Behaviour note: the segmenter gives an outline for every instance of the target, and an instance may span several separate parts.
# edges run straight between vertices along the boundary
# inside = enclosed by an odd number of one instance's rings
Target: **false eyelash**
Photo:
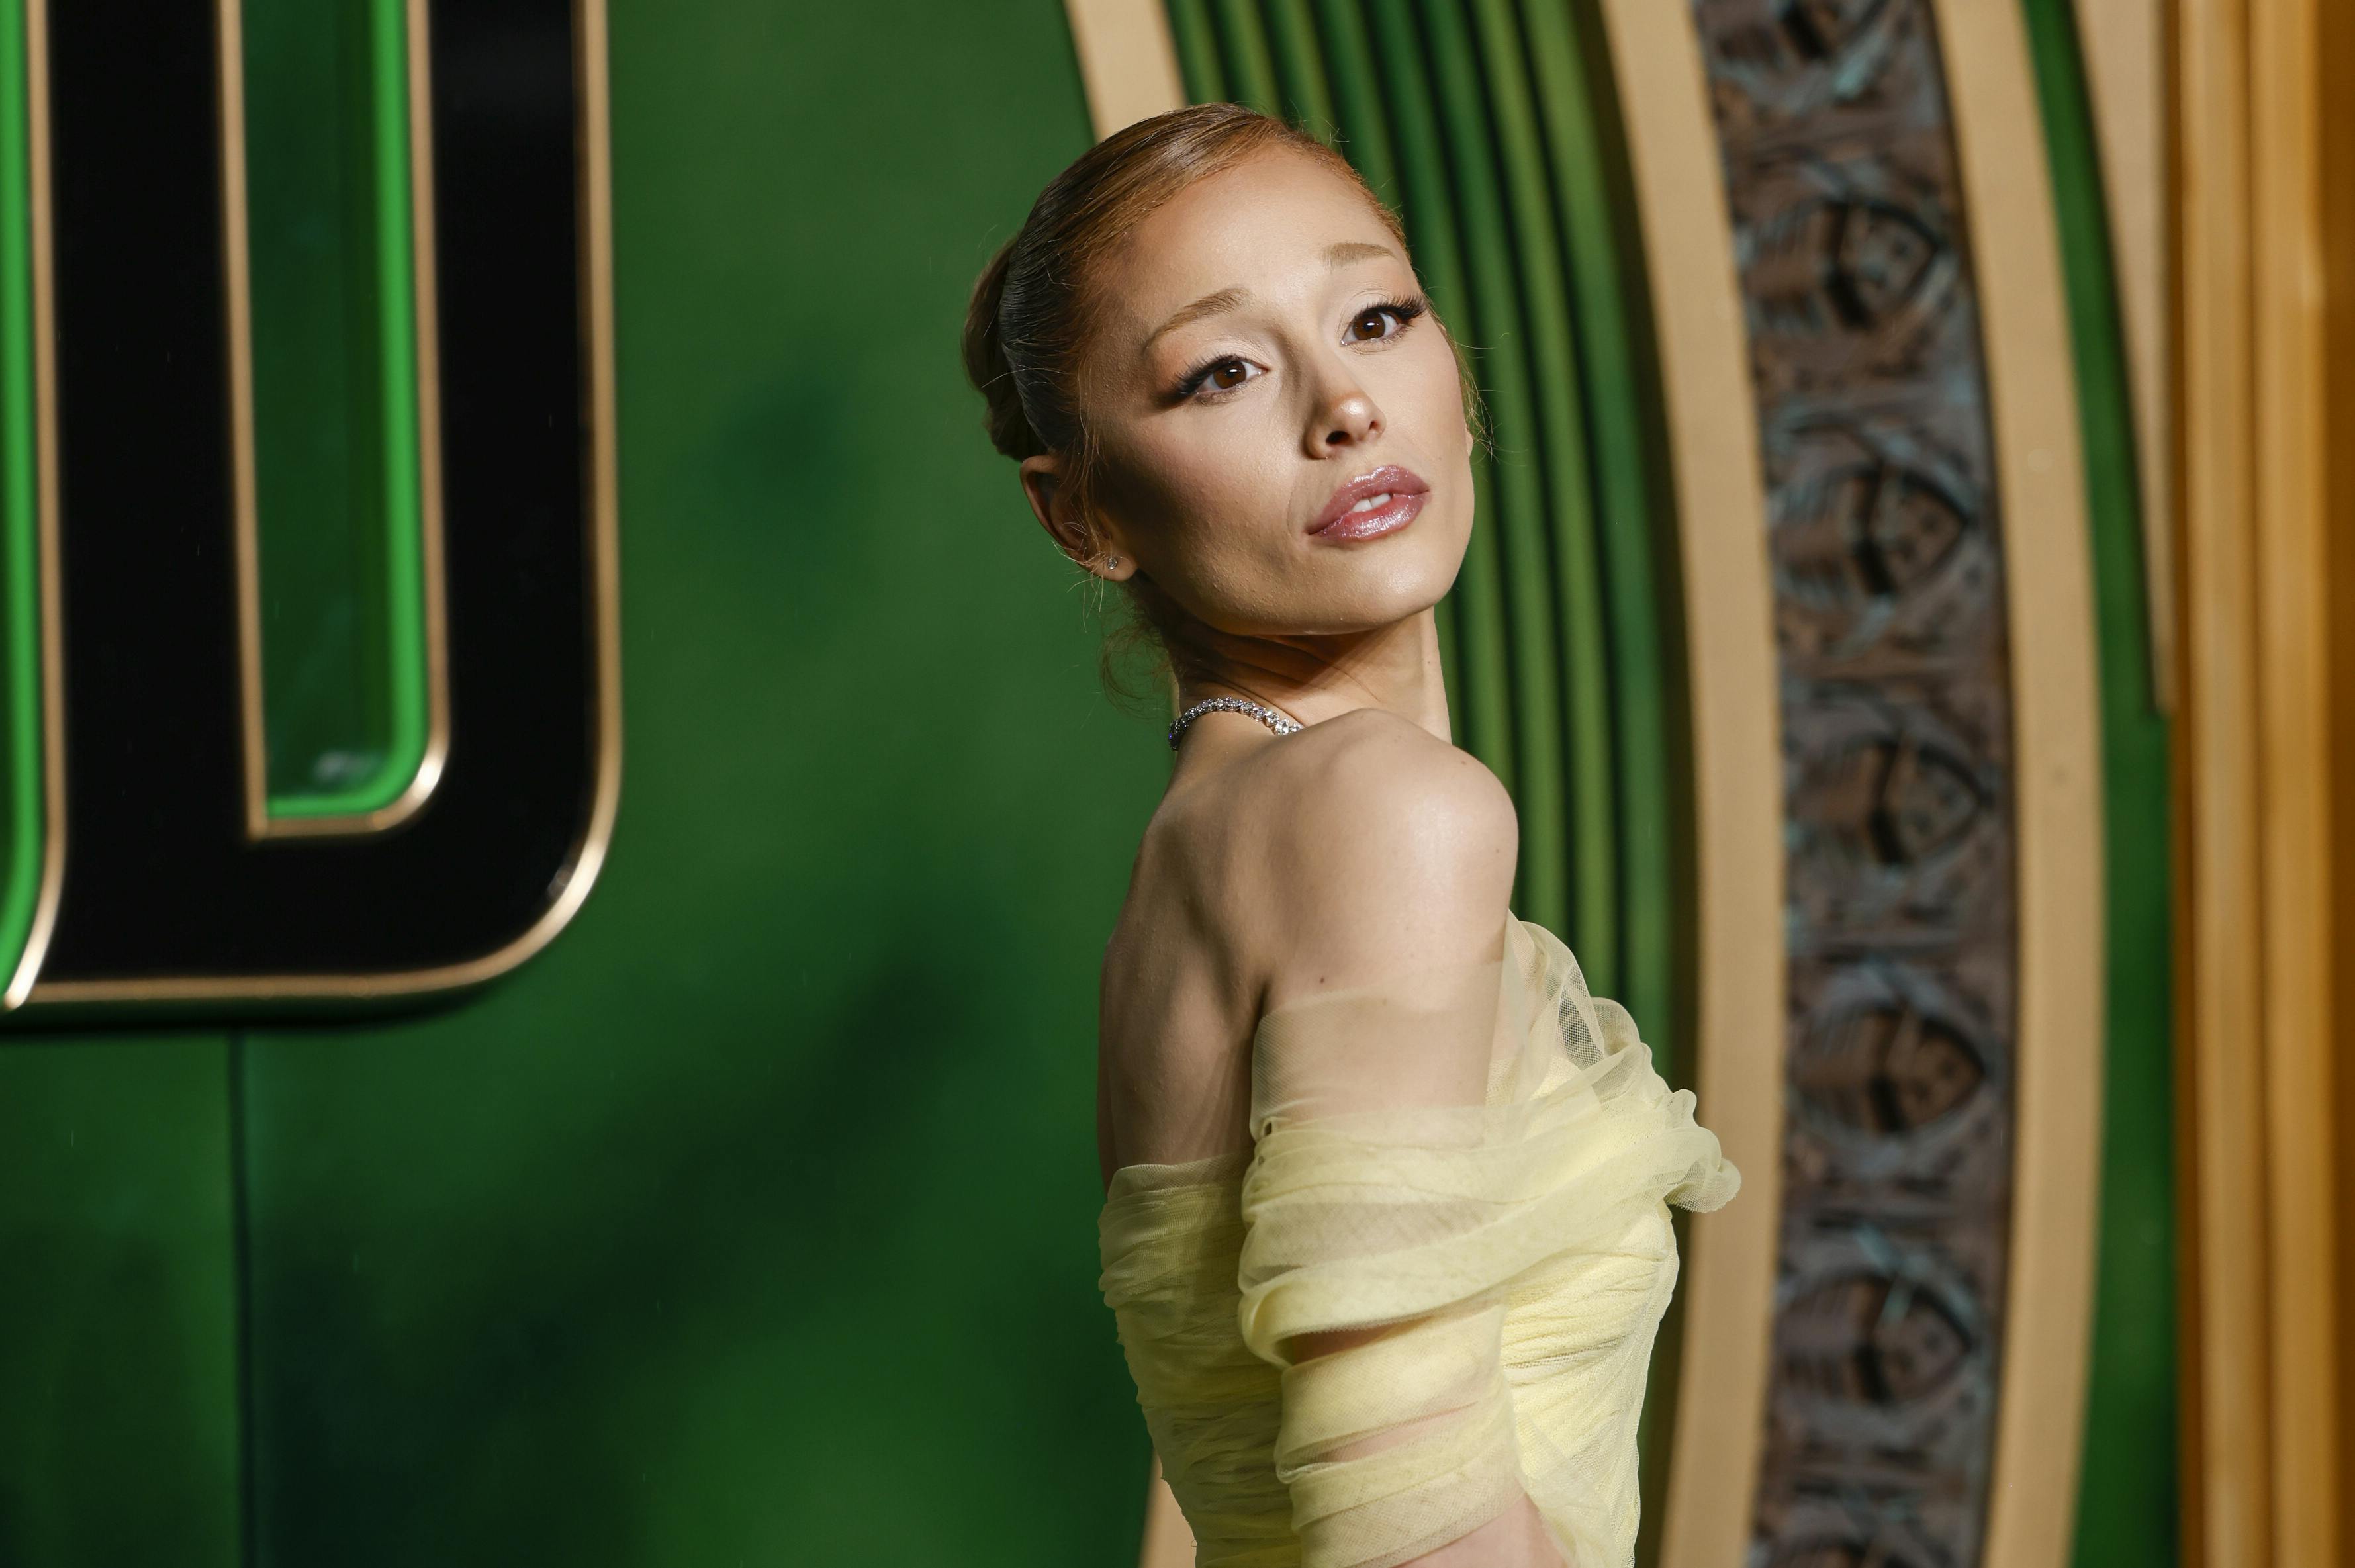
[[[1177,384],[1176,395],[1178,400],[1193,398],[1200,389],[1209,373],[1224,364],[1240,357],[1233,355],[1220,355],[1205,361],[1183,376]],[[1225,389],[1231,391],[1238,389]]]
[[[1373,310],[1388,310],[1398,315],[1401,323],[1401,327],[1427,313],[1431,307],[1426,297],[1419,296],[1405,297],[1378,301],[1356,314],[1360,315]]]

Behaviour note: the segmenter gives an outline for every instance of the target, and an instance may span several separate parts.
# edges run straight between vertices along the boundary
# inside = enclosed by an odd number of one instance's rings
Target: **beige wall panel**
[[[2008,1568],[2062,1568],[2070,1557],[2079,1460],[2098,1206],[2105,965],[2099,720],[2090,551],[2067,313],[2033,69],[2019,6],[1950,3],[1937,7],[1981,301],[1994,443],[2009,563],[2006,596],[2012,648],[2019,830],[2019,986],[2011,1262],[1985,1563]]]
[[[1139,120],[1184,106],[1188,101],[1167,20],[1160,0],[1066,0],[1066,8],[1079,60],[1095,135],[1098,141]]]
[[[1752,1532],[1779,1229],[1785,1032],[1781,753],[1758,432],[1726,203],[1699,47],[1687,6],[1656,0],[1604,0],[1613,67],[1625,112],[1658,339],[1676,487],[1695,762],[1699,964],[1698,1092],[1700,1112],[1743,1174],[1743,1191],[1727,1209],[1695,1218],[1684,1279],[1684,1337],[1661,1561],[1665,1568],[1732,1568],[1744,1560]]]
[[[2251,231],[2261,239],[2254,255],[2256,603],[2263,944],[2271,1278],[2274,1559],[2283,1568],[2338,1568],[2340,1563],[2335,1213],[2336,1128],[2333,1124],[2332,830],[2328,656],[2329,549],[2325,503],[2326,303],[2321,281],[2320,99],[2328,72],[2318,61],[2318,7],[2345,0],[2264,0],[2250,6]]]

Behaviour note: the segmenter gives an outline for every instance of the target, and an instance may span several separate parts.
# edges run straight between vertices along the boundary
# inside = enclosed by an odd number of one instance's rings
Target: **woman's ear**
[[[1064,475],[1063,459],[1050,453],[1023,459],[1019,466],[1022,486],[1035,516],[1060,551],[1090,572],[1112,581],[1123,581],[1136,571],[1136,562],[1108,529],[1101,533],[1076,507]]]
[[[1019,463],[1019,475],[1026,497],[1036,517],[1062,552],[1083,562],[1087,555],[1084,528],[1071,516],[1062,480],[1062,461],[1053,453],[1027,457]]]

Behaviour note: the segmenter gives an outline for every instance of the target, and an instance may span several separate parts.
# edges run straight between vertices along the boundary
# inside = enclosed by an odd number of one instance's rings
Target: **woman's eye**
[[[1348,336],[1351,341],[1361,342],[1377,340],[1393,336],[1406,325],[1406,315],[1395,307],[1385,305],[1369,308],[1353,318],[1348,329]]]
[[[1261,373],[1258,368],[1241,358],[1230,357],[1214,362],[1189,375],[1181,386],[1183,396],[1195,397],[1206,391],[1217,393],[1234,389]]]

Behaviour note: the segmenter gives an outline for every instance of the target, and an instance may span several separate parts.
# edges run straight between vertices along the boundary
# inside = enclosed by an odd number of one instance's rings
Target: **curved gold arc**
[[[1780,1218],[1785,1040],[1782,762],[1764,489],[1745,331],[1719,155],[1700,48],[1689,5],[1655,0],[1603,0],[1614,73],[1624,114],[1658,345],[1676,497],[1692,739],[1698,957],[1697,1090],[1700,1112],[1742,1174],[1742,1192],[1722,1211],[1695,1218],[1684,1277],[1684,1328],[1661,1559],[1664,1568],[1721,1568],[1744,1561],[1751,1539],[1762,1441]]]
[[[1099,141],[1137,121],[1185,106],[1188,101],[1174,41],[1161,0],[1065,0],[1065,10],[1072,36],[1094,135]]]
[[[302,999],[371,999],[455,989],[488,981],[519,965],[545,947],[579,911],[602,869],[617,814],[622,766],[620,653],[609,105],[605,0],[576,0],[576,69],[580,88],[581,329],[589,376],[581,414],[591,437],[586,470],[591,598],[590,624],[595,674],[595,771],[589,813],[561,890],[529,928],[496,952],[460,963],[396,973],[234,976],[186,976],[36,983],[29,999],[39,1004]]]
[[[432,215],[432,112],[427,0],[405,0],[414,349],[416,357],[421,594],[426,666],[426,741],[417,767],[399,796],[375,811],[345,816],[272,816],[268,804],[246,164],[241,0],[218,0],[224,251],[230,390],[234,550],[239,602],[239,651],[246,833],[251,838],[363,835],[389,829],[415,815],[436,787],[447,763],[450,729],[445,593],[443,581],[437,297]]]
[[[35,442],[39,632],[44,840],[40,880],[25,947],[0,998],[0,1011],[14,1010],[32,995],[55,923],[61,896],[66,848],[63,658],[54,344],[54,299],[46,0],[25,0],[29,216],[36,419]]]
[[[2081,1444],[2098,1210],[2105,966],[2100,737],[2090,545],[2070,331],[2042,124],[2022,14],[2018,5],[1948,3],[1935,7],[1979,295],[1993,445],[2003,525],[2014,724],[2019,912],[2019,984],[2012,1214],[1989,1510],[1983,1562],[2009,1568],[2059,1568],[2070,1560]]]

